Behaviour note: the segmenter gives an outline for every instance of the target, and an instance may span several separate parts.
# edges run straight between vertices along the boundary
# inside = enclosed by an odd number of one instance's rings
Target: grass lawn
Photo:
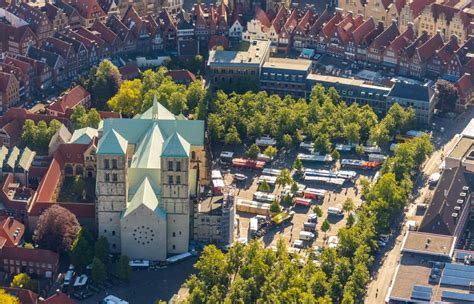
[[[77,182],[74,177],[66,177],[63,182],[57,201],[60,202],[95,202],[95,186],[96,180],[93,178],[81,178],[81,182]],[[86,195],[84,200],[83,197],[83,190],[85,190]]]

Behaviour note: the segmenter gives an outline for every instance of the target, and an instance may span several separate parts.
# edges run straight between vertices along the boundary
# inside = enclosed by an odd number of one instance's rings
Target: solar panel
[[[445,267],[447,268],[445,269],[452,269],[459,270],[463,271],[470,272],[474,273],[474,266],[472,266],[461,264],[457,264],[447,263]]]
[[[474,302],[474,294],[459,293],[455,292],[447,291],[443,291],[441,300],[444,301],[448,301],[452,302],[456,301],[473,302]]]
[[[474,282],[474,272],[470,272],[459,270],[449,269],[445,269],[443,273],[443,275],[456,277],[463,278],[468,278],[473,280]]]
[[[443,276],[440,281],[441,285],[460,286],[465,287],[469,287],[470,285],[471,280],[469,279],[456,277],[448,276]]]
[[[417,291],[429,293],[432,293],[432,287],[425,286],[419,285],[415,285],[413,288],[414,292],[415,290]]]

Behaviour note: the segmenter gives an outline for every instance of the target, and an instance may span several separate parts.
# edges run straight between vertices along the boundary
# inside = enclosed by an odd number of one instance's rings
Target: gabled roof
[[[158,187],[153,187],[148,177],[145,177],[138,188],[134,194],[125,211],[122,215],[123,218],[130,214],[134,211],[140,206],[144,206],[154,212],[158,217],[162,218],[162,219],[166,217],[166,213],[159,207],[159,202],[157,192],[159,192],[154,190]]]
[[[4,165],[5,165],[12,169],[14,168],[20,154],[20,151],[16,146],[11,149],[10,148],[9,154]]]
[[[37,8],[22,2],[17,5],[9,5],[7,8],[8,11],[26,21],[32,29],[36,32],[38,32],[39,28],[45,24],[43,23],[51,23],[45,14]]]
[[[282,26],[283,27],[288,16],[288,10],[283,6],[281,6],[278,11],[274,19],[272,20],[271,24],[274,28],[277,34],[279,34],[281,30]]]
[[[100,34],[100,38],[107,42],[109,45],[113,45],[117,39],[117,35],[110,29],[101,22],[97,20],[96,20],[90,29],[99,33]]]
[[[472,59],[472,55],[470,56],[467,54],[474,54],[474,36],[470,36],[461,47],[457,50],[456,54],[458,57],[461,64],[461,65],[465,65],[466,64]]]
[[[141,115],[137,115],[136,118],[142,119],[167,120],[175,120],[176,118],[174,114],[170,112],[167,108],[157,101],[157,97],[155,96],[151,107],[142,114]]]
[[[48,106],[48,109],[56,112],[65,113],[67,109],[71,109],[75,107],[79,104],[86,98],[90,97],[90,93],[81,86],[78,85],[66,92],[55,102]]]
[[[51,52],[37,48],[33,46],[30,46],[27,51],[27,57],[37,60],[41,62],[45,61],[48,66],[53,69],[57,67],[56,66],[61,56],[52,52]]]
[[[409,3],[409,7],[412,12],[413,18],[415,18],[420,15],[420,14],[424,9],[429,7],[429,5],[435,3],[436,0],[413,0]]]
[[[5,216],[0,219],[0,249],[5,246],[8,247],[12,247],[16,246],[20,243],[25,232],[25,226],[20,222],[12,217],[5,217]]]
[[[71,134],[64,124],[61,124],[61,125],[59,129],[52,137],[50,141],[49,146],[50,146],[55,143],[59,142],[61,143],[65,143],[69,142],[71,138]]]
[[[390,45],[390,47],[393,51],[398,53],[399,52],[404,48],[410,44],[412,43],[415,38],[415,33],[412,26],[411,28],[411,26],[407,28],[405,32],[404,32],[396,38],[394,39]]]
[[[361,42],[363,38],[375,29],[375,23],[374,19],[371,17],[368,19],[357,28],[354,30],[352,34],[354,42],[357,46]]]
[[[10,83],[12,78],[14,78],[14,75],[9,73],[1,72],[0,73],[0,92],[6,92],[7,89]]]
[[[121,40],[121,41],[125,41],[128,35],[129,31],[128,27],[124,24],[114,15],[109,18],[106,24]]]
[[[192,82],[196,80],[196,79],[195,75],[188,70],[168,70],[165,74],[166,76],[170,76],[174,81],[185,81]]]
[[[82,16],[87,19],[96,19],[101,17],[105,17],[106,15],[105,13],[97,1],[98,0],[69,0],[69,3],[77,9],[81,15]]]
[[[299,31],[303,33],[306,33],[310,30],[312,19],[313,21],[314,13],[312,9],[307,9],[305,13],[298,23],[296,27],[295,31]]]
[[[386,47],[399,35],[400,35],[397,24],[394,21],[389,27],[385,29],[382,33],[375,38],[371,46],[373,48],[381,49],[382,48]]]
[[[458,90],[460,97],[467,97],[468,94],[474,90],[474,77],[470,74],[464,74],[455,84]]]
[[[53,37],[47,37],[43,42],[42,48],[45,50],[58,54],[65,58],[69,55],[69,51],[74,49],[72,45],[72,44],[57,38]]]
[[[343,20],[342,15],[340,12],[341,11],[336,11],[335,15],[323,26],[322,31],[325,37],[328,38],[330,37],[335,29],[336,25],[337,24]]]
[[[429,39],[429,34],[428,36],[427,32],[423,32],[422,34],[418,36],[416,40],[405,48],[403,52],[405,56],[409,59],[414,55],[418,47],[422,45]]]
[[[451,36],[449,41],[440,48],[437,52],[438,57],[442,59],[444,63],[448,63],[454,55],[455,53],[459,48],[458,40],[456,36],[452,35],[454,36]]]
[[[127,146],[128,144],[126,140],[118,133],[113,129],[111,129],[104,134],[100,139],[98,145],[98,150],[97,154],[117,154],[122,155],[126,154],[127,150]]]
[[[255,10],[255,15],[254,19],[255,19],[261,22],[262,25],[268,28],[270,28],[271,24],[270,20],[264,10],[262,10],[258,5]]]
[[[284,28],[290,33],[292,33],[294,31],[298,24],[298,18],[297,11],[295,8],[291,13],[289,17],[287,19],[284,25]]]
[[[72,15],[79,14],[78,10],[74,7],[70,5],[64,1],[56,1],[55,4],[57,6],[63,10],[66,15],[70,18]]]
[[[59,7],[48,2],[46,2],[42,8],[41,6],[41,11],[43,11],[46,15],[50,21],[53,21],[56,17],[58,13],[59,12],[63,10],[59,8]]]
[[[331,15],[328,10],[327,7],[323,12],[316,20],[311,27],[309,33],[310,35],[315,36],[320,32],[325,23],[329,21],[331,19]]]
[[[76,31],[76,33],[94,42],[98,47],[102,47],[105,43],[106,42],[102,39],[97,35],[96,35],[88,29],[84,27],[79,27]]]
[[[74,131],[74,132],[70,138],[69,143],[82,144],[89,144],[92,140],[93,138],[98,136],[98,130],[90,127],[86,127],[84,128],[78,129]]]
[[[163,150],[161,154],[162,157],[189,157],[190,148],[190,144],[182,138],[179,134],[175,132],[173,135],[167,138],[163,145]]]
[[[140,141],[130,165],[131,168],[153,168],[157,169],[161,168],[161,160],[160,158],[163,146],[164,139],[162,134],[158,126],[154,125],[150,130],[148,130]]]
[[[143,21],[136,11],[133,7],[134,6],[130,5],[123,17],[121,21],[124,24],[133,32],[136,37],[139,37],[143,25]]]
[[[21,155],[16,166],[16,168],[21,169],[28,172],[34,159],[36,155],[36,152],[32,151],[27,147],[26,146],[23,150]]]
[[[422,62],[425,62],[435,54],[438,49],[442,47],[444,43],[441,35],[439,32],[436,34],[427,41],[417,49],[418,54]]]

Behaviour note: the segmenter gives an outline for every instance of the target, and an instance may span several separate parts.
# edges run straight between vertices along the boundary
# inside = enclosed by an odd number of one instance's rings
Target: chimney
[[[412,22],[408,22],[407,25],[407,27],[412,29],[412,30],[416,29],[414,27],[414,23]]]

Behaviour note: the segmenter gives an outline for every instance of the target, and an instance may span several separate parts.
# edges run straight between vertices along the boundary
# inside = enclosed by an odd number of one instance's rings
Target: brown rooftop
[[[450,256],[452,252],[453,248],[454,241],[454,237],[450,236],[435,234],[420,232],[414,232],[410,231],[405,238],[402,248],[402,252],[421,253],[438,256],[443,255]]]

